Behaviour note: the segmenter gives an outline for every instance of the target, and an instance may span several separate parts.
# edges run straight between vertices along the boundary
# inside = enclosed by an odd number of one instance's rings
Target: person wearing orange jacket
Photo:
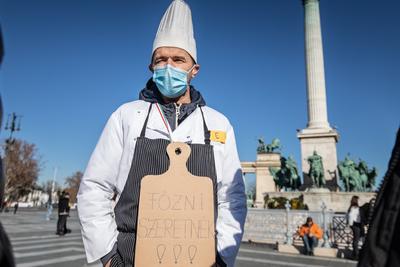
[[[299,234],[302,238],[304,243],[305,253],[305,255],[309,255],[313,256],[314,254],[314,247],[318,244],[318,240],[322,238],[323,232],[321,228],[315,223],[314,223],[312,218],[308,217],[305,224],[301,226],[300,231],[299,229]]]

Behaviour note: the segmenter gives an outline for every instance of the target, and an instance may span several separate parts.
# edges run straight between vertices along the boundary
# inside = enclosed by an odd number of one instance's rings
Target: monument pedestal
[[[337,182],[338,178],[337,165],[337,159],[336,144],[338,140],[339,136],[335,130],[331,129],[317,129],[307,128],[300,131],[297,135],[301,144],[301,150],[302,170],[304,179],[302,189],[308,188],[312,185],[312,181],[308,174],[310,169],[310,166],[307,159],[312,155],[315,150],[322,158],[324,170],[324,174],[326,182],[327,187],[332,191],[337,191],[338,187]]]
[[[307,188],[304,192],[315,193],[330,193],[330,190],[327,188],[323,188],[309,187],[311,188]]]
[[[272,192],[276,192],[275,183],[269,169],[271,167],[281,167],[280,157],[280,153],[258,153],[257,156],[255,172],[256,174],[256,195],[255,206],[261,208],[264,204],[264,198],[266,194]]]

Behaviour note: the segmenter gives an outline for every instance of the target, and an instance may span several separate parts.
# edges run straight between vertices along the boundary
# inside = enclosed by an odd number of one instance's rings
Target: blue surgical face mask
[[[162,95],[168,98],[175,98],[183,95],[187,88],[188,84],[188,75],[191,70],[195,67],[195,65],[188,71],[183,70],[179,69],[168,64],[162,67],[155,67],[153,75],[153,80],[156,84],[159,90]]]

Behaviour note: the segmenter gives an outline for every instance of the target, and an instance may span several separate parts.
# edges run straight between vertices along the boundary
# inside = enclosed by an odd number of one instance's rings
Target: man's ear
[[[152,63],[150,63],[148,67],[151,72],[153,73],[154,71],[152,65]]]
[[[194,78],[200,70],[200,65],[199,64],[195,64],[195,65],[192,71],[192,78]]]

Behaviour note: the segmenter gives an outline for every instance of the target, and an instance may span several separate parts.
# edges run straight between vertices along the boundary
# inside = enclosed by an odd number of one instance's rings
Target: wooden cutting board
[[[191,152],[190,147],[184,143],[170,143],[167,148],[170,164],[168,171],[161,175],[149,175],[144,177],[141,182],[135,253],[135,267],[167,266],[174,267],[210,267],[215,265],[215,234],[213,185],[211,178],[194,176],[187,170],[186,163]]]

